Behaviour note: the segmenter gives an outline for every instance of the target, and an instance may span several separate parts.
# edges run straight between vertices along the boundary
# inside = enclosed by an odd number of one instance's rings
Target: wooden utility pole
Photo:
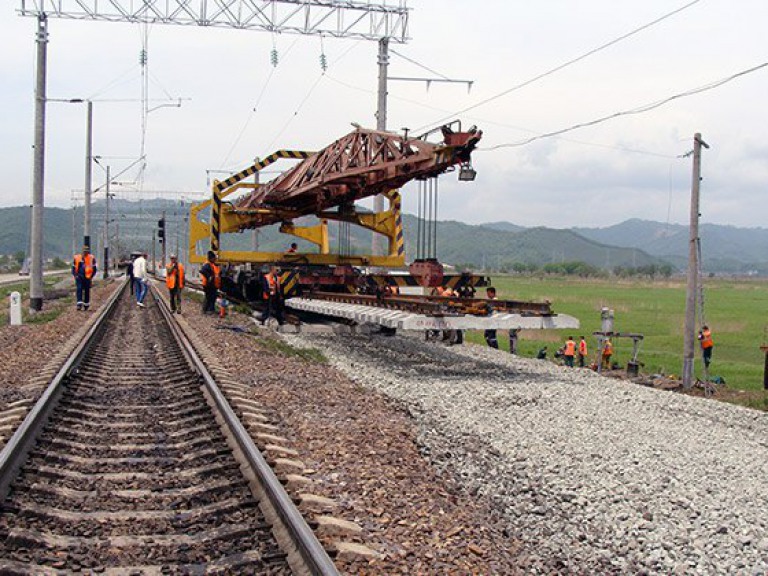
[[[710,148],[701,138],[701,133],[695,133],[694,141],[689,236],[689,251],[686,298],[686,311],[684,333],[683,383],[685,389],[692,388],[694,379],[694,354],[696,338],[695,332],[696,300],[699,264],[697,247],[699,236],[698,227],[700,214],[699,207],[701,172],[701,147]]]

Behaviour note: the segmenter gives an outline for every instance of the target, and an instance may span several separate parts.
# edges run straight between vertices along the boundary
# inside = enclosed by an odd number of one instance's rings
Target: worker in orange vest
[[[707,325],[703,325],[698,337],[702,349],[703,361],[705,366],[705,370],[708,370],[711,361],[714,344],[711,332]]]
[[[572,336],[569,336],[564,346],[563,353],[566,366],[573,367],[574,365],[574,359],[576,352],[576,344]]]
[[[585,367],[585,359],[588,355],[588,350],[586,341],[584,336],[580,336],[580,341],[578,345],[578,363],[579,367]]]
[[[215,314],[215,307],[218,291],[221,287],[221,270],[219,266],[216,262],[216,255],[213,251],[209,251],[207,255],[207,262],[200,268],[200,273],[204,294],[203,309],[203,314]]]
[[[611,359],[613,351],[613,347],[610,339],[606,339],[603,344],[602,357],[602,367],[605,369],[611,369]]]
[[[169,290],[170,308],[172,313],[176,313],[181,314],[181,292],[184,286],[185,276],[183,264],[179,263],[176,255],[170,255],[170,262],[166,268],[166,285]]]
[[[76,254],[73,260],[72,271],[76,284],[76,304],[77,310],[88,310],[90,305],[90,291],[92,283],[92,279],[97,272],[96,259],[90,252],[89,246],[84,246],[81,254]]]
[[[262,279],[263,297],[267,305],[260,319],[262,326],[268,318],[273,317],[278,321],[279,325],[284,325],[284,316],[283,312],[284,298],[283,288],[280,281],[280,276],[277,267],[271,266],[266,274],[263,275]]]

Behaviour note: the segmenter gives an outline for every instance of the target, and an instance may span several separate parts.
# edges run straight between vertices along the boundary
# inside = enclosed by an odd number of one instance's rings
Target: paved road
[[[5,274],[0,274],[0,285],[4,285],[20,283],[29,283],[29,275],[20,275],[17,273],[7,273]],[[48,271],[44,272],[44,276],[48,276],[63,275],[69,272],[67,270],[56,270],[52,271]]]

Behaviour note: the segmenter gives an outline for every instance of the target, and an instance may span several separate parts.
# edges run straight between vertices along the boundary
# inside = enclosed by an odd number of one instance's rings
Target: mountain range
[[[688,254],[688,226],[635,219],[618,224],[601,228],[554,229],[543,227],[524,227],[508,222],[496,222],[474,225],[453,221],[439,221],[437,228],[437,256],[442,262],[480,270],[506,270],[517,262],[539,265],[579,261],[600,268],[632,267],[669,263],[679,270],[685,270]],[[188,207],[184,202],[158,199],[136,202],[121,200],[113,201],[111,208],[112,251],[149,250],[150,239],[160,217],[165,212],[168,251],[180,250],[185,244]],[[704,224],[700,228],[703,268],[707,273],[751,273],[768,274],[768,229]],[[73,209],[45,208],[45,233],[44,254],[48,257],[69,258],[74,249],[79,249],[82,236],[82,207],[73,213]],[[30,207],[0,208],[0,253],[9,254],[28,250]],[[280,234],[274,227],[259,231],[259,248],[266,251],[284,251],[294,238]],[[414,215],[405,214],[403,220],[408,261],[416,257],[418,221]],[[352,226],[349,241],[352,253],[369,253],[372,233]],[[92,244],[99,250],[99,230],[104,226],[104,202],[96,202],[92,211]],[[225,235],[222,244],[225,249],[250,249],[253,241],[251,233]],[[331,250],[339,245],[338,226],[332,222],[329,227]],[[296,239],[301,250],[309,250],[311,245]]]

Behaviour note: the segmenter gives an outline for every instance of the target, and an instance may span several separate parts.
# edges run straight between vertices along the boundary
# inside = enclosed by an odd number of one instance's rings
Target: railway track
[[[73,572],[124,574],[337,574],[335,567],[265,462],[198,357],[173,322],[163,302],[150,295],[147,309],[137,309],[125,290],[118,291],[97,322],[0,454],[0,571],[4,574],[69,574]]]

